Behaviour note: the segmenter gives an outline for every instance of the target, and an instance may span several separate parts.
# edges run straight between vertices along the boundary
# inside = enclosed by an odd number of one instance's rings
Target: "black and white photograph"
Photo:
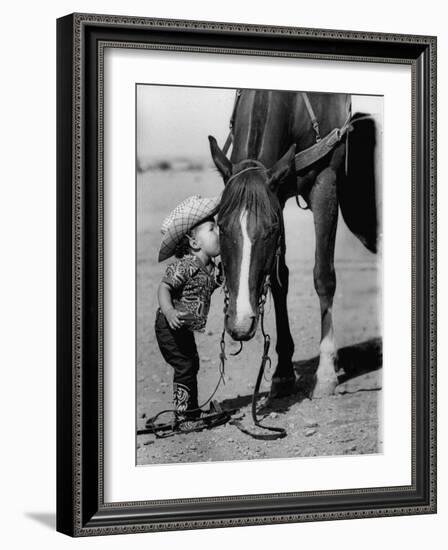
[[[166,85],[145,82],[136,84],[136,207],[136,353],[136,465],[382,454],[383,439],[382,313],[382,182],[383,96],[301,90],[235,89]]]
[[[189,0],[31,3],[7,3],[2,32],[2,237],[2,411],[2,546],[7,549],[65,550],[77,546],[102,549],[271,550],[286,546],[310,549],[379,550],[397,543],[406,550],[443,549],[448,519],[448,433],[443,424],[448,415],[448,343],[445,339],[448,267],[448,218],[443,209],[448,200],[447,132],[448,40],[444,3],[430,0],[423,5],[379,0],[367,8],[356,0],[293,3]]]

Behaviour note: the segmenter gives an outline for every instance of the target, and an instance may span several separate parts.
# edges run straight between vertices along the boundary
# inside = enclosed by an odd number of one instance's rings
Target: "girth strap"
[[[332,131],[319,141],[306,149],[295,154],[295,166],[297,172],[306,168],[329,153],[337,144],[341,142],[342,138],[353,129],[353,124],[368,119],[373,119],[373,115],[368,115],[358,116],[349,114],[345,122],[341,128],[334,128]]]
[[[327,155],[341,140],[346,133],[350,126],[349,120],[342,128],[335,128],[327,135],[322,139],[306,149],[298,152],[295,156],[295,166],[297,172],[309,167],[310,165]]]

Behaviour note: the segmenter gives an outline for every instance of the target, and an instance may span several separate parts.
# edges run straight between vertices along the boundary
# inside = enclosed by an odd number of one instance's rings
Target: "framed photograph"
[[[57,181],[58,265],[57,530],[72,536],[79,536],[436,513],[436,37],[84,14],[73,14],[57,20]]]

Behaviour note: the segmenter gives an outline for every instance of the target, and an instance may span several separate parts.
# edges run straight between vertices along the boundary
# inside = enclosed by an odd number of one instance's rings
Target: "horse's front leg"
[[[335,343],[332,314],[333,302],[336,286],[336,279],[334,265],[334,253],[338,211],[338,206],[336,184],[336,174],[332,168],[328,167],[319,174],[310,192],[310,202],[314,218],[316,242],[314,274],[314,285],[320,301],[321,323],[321,335],[319,365],[316,374],[316,383],[313,393],[314,398],[333,394],[338,382],[336,374],[337,356],[337,351]]]
[[[270,398],[276,398],[293,393],[295,389],[295,377],[292,362],[292,358],[294,351],[294,343],[291,335],[287,307],[287,297],[289,282],[289,271],[285,261],[285,257],[282,253],[279,258],[278,273],[274,270],[271,276],[271,286],[274,303],[277,335],[276,351],[278,356],[278,363],[272,379]]]

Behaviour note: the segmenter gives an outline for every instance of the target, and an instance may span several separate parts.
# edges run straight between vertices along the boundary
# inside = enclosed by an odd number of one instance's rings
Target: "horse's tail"
[[[378,228],[376,175],[375,157],[376,139],[376,125],[373,118],[363,113],[356,113],[351,120],[363,119],[353,123],[353,128],[348,134],[346,145],[348,146],[346,163],[342,163],[340,177],[338,177],[338,198],[343,218],[349,229],[365,245],[367,249],[375,253],[377,253]]]

